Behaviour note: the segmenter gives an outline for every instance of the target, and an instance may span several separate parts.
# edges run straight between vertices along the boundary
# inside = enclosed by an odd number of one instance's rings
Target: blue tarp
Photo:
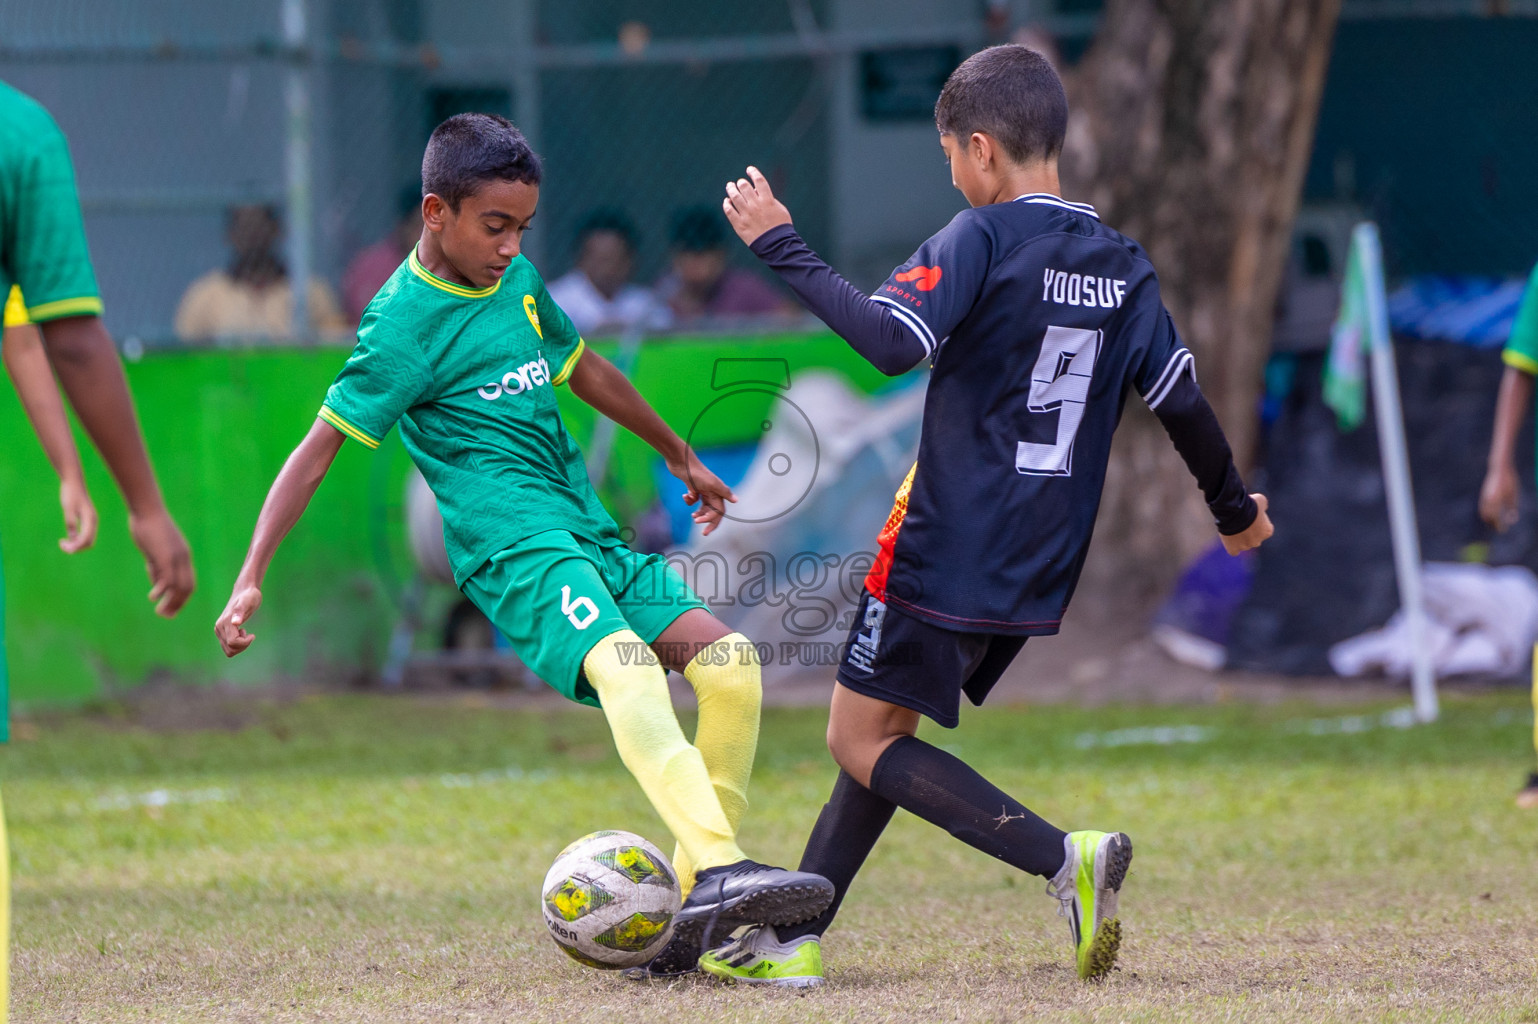
[[[1392,332],[1397,336],[1427,340],[1441,340],[1478,348],[1496,348],[1504,345],[1510,333],[1524,286],[1522,280],[1485,277],[1441,275],[1422,275],[1409,280],[1388,297],[1388,310]]]

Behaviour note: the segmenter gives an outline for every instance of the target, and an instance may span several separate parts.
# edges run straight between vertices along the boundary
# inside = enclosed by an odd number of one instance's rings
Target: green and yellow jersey
[[[3,324],[9,326],[103,311],[86,241],[72,166],[65,137],[45,107],[7,84],[0,81],[0,294],[4,303]],[[0,743],[8,739],[9,723],[3,620],[3,581],[0,577]]]
[[[1538,375],[1538,267],[1535,267],[1530,277],[1519,306],[1510,337],[1502,353],[1503,360],[1507,365],[1531,375]]]
[[[413,251],[364,311],[355,348],[325,397],[319,416],[345,435],[373,449],[398,419],[406,447],[436,496],[443,515],[448,557],[460,585],[494,554],[521,539],[558,529],[593,541],[618,540],[618,530],[591,487],[581,453],[561,421],[554,389],[568,380],[585,346],[573,324],[547,293],[539,274],[524,256],[515,259],[497,285],[479,290],[445,281],[424,268]]]
[[[13,285],[3,305],[3,314],[0,314],[0,326],[7,328],[29,325],[31,321],[27,314],[23,295],[19,287]]]
[[[25,296],[27,318],[34,322],[103,312],[89,255],[67,142],[51,116],[38,102],[0,81],[0,295],[8,295],[16,285]]]

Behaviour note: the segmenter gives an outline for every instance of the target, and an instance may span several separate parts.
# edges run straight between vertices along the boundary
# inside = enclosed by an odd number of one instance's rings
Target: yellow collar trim
[[[429,285],[459,297],[470,298],[483,298],[492,295],[500,288],[502,280],[491,286],[484,288],[472,288],[460,285],[444,280],[425,268],[418,258],[416,248],[413,247],[408,257],[409,267],[415,275]]]

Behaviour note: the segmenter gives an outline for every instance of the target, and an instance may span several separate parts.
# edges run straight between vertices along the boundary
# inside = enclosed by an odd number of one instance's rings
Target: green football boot
[[[1059,901],[1059,915],[1068,918],[1075,947],[1078,974],[1083,980],[1103,977],[1114,965],[1121,941],[1121,926],[1117,913],[1118,896],[1132,858],[1132,842],[1125,834],[1094,831],[1075,831],[1064,839],[1067,858],[1062,869],[1048,884],[1047,892]]]
[[[750,984],[801,988],[818,986],[824,983],[819,936],[807,935],[782,944],[772,926],[754,926],[728,944],[705,953],[699,958],[699,967],[709,974],[728,981]]]

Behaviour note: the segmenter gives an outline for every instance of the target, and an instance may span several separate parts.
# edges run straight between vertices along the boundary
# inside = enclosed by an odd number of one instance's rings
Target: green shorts
[[[650,645],[685,611],[706,607],[661,555],[640,555],[619,542],[602,545],[560,530],[535,534],[496,554],[465,581],[461,589],[507,639],[515,653],[539,677],[568,699],[595,707],[601,706],[597,694],[583,675],[582,662],[598,640],[628,628]]]

